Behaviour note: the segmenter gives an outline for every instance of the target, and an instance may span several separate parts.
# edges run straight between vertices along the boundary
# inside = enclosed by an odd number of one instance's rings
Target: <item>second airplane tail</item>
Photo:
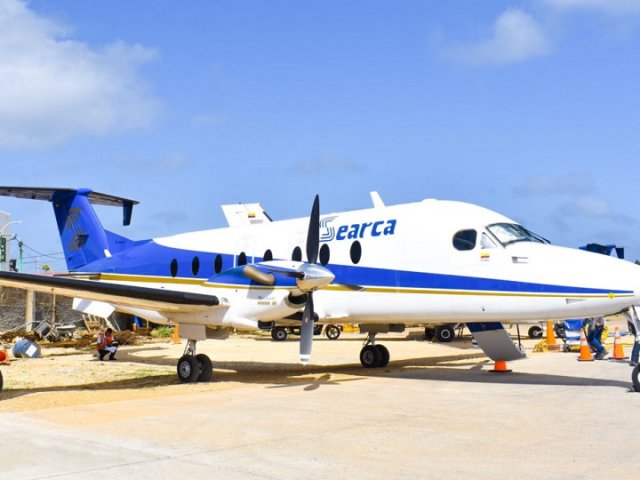
[[[97,260],[109,257],[130,245],[132,241],[104,229],[91,204],[118,206],[123,207],[123,224],[128,225],[131,220],[133,206],[139,202],[129,199],[98,193],[88,189],[31,188],[25,187],[0,187],[0,195],[29,199],[45,200],[52,203],[54,210],[67,266],[70,271],[75,271]]]

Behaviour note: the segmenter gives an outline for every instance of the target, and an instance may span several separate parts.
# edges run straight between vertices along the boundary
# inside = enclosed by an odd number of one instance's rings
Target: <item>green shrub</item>
[[[173,327],[167,326],[159,326],[161,327],[157,327],[151,331],[150,335],[154,338],[169,338],[172,336],[173,332]]]

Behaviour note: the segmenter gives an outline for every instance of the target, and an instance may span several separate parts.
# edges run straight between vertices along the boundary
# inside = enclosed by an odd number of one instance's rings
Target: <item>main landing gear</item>
[[[196,340],[188,340],[183,356],[178,360],[177,367],[177,373],[180,381],[184,383],[209,382],[213,380],[213,374],[212,363],[209,357],[204,354],[196,354]]]
[[[383,345],[375,344],[375,339],[376,333],[369,332],[365,340],[364,345],[360,353],[360,360],[363,367],[368,368],[382,368],[388,365],[390,358],[390,354],[387,348]]]

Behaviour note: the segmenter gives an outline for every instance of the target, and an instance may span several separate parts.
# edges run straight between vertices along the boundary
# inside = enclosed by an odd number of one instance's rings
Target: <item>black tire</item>
[[[556,338],[563,339],[565,338],[565,329],[563,325],[559,323],[555,323],[557,324],[554,324],[554,331]]]
[[[360,360],[363,367],[368,368],[375,368],[379,367],[382,359],[382,352],[373,345],[367,345],[361,350],[360,355]]]
[[[210,359],[207,355],[203,354],[199,354],[195,356],[199,367],[199,374],[197,378],[197,382],[211,382],[213,379],[213,374],[212,363]]]
[[[638,366],[635,366],[632,372],[632,377],[633,387],[636,392],[640,392],[640,365],[636,365]]]
[[[538,339],[542,338],[543,333],[543,329],[539,326],[536,325],[529,328],[528,333],[529,338],[534,339]]]
[[[425,339],[428,341],[432,341],[435,337],[435,333],[434,329],[430,327],[426,327],[425,330]]]
[[[328,339],[335,340],[339,338],[341,333],[339,326],[328,324],[325,329],[325,334]]]
[[[435,333],[436,339],[440,342],[445,343],[452,342],[455,337],[455,332],[454,328],[450,325],[442,325],[437,327]]]
[[[380,352],[381,358],[379,365],[380,368],[383,368],[387,366],[389,362],[390,358],[390,354],[388,350],[384,345],[378,344],[374,347]]]
[[[179,378],[181,382],[186,383],[195,383],[197,380],[200,373],[200,367],[196,358],[192,355],[183,355],[179,360],[177,366],[177,373]]]
[[[274,327],[271,332],[272,339],[275,341],[284,341],[286,340],[288,335],[287,330],[283,327]]]

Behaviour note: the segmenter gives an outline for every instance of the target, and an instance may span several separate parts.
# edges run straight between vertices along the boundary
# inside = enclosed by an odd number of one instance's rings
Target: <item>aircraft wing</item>
[[[36,275],[11,272],[0,272],[0,286],[5,286],[70,297],[81,298],[100,302],[111,303],[136,308],[141,308],[164,312],[195,312],[209,309],[220,304],[219,300],[216,296],[194,293],[125,285],[100,281],[61,277]]]

